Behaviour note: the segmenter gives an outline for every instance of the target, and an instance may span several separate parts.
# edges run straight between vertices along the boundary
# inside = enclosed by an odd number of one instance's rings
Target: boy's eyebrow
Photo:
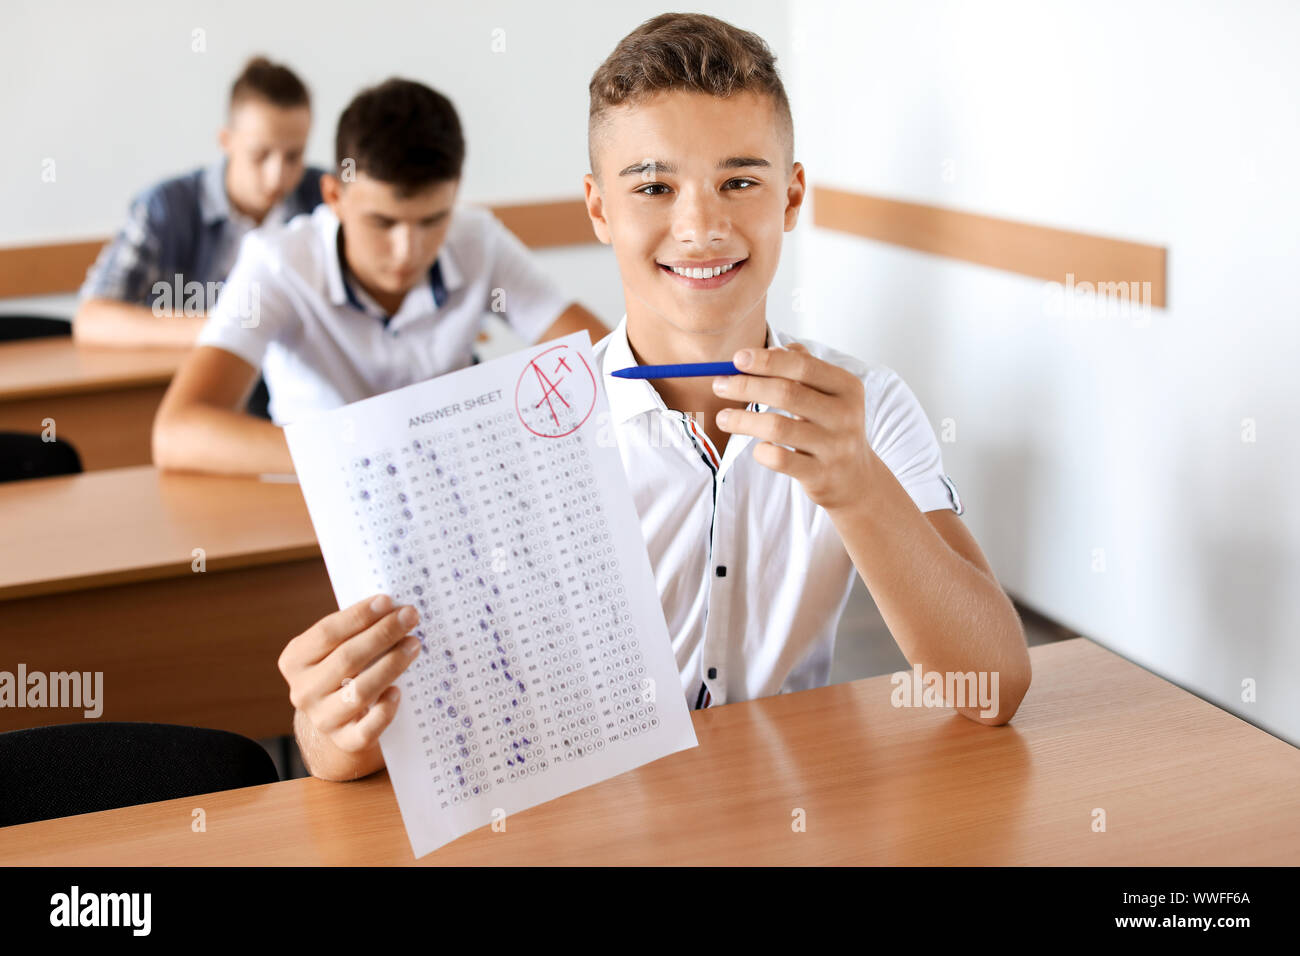
[[[619,172],[618,176],[633,175],[641,175],[648,172],[652,174],[659,172],[670,174],[678,172],[672,164],[656,160],[647,160],[626,167]],[[772,164],[767,160],[759,157],[743,156],[733,156],[722,161],[717,165],[718,170],[740,168],[757,167],[770,168]]]

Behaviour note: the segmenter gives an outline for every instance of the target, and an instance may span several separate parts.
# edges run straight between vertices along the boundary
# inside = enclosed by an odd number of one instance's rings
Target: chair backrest
[[[0,827],[275,782],[279,777],[270,756],[257,742],[230,732],[165,724],[122,722],[97,722],[48,726],[0,733]]]
[[[0,313],[0,342],[58,336],[70,336],[72,332],[72,323],[66,319],[43,316],[6,314]]]
[[[81,459],[74,446],[65,439],[47,442],[40,435],[10,432],[0,432],[0,482],[4,482],[81,473],[83,469]]]

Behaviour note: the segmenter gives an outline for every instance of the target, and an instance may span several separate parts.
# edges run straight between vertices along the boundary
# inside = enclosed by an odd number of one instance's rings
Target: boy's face
[[[585,176],[588,208],[598,239],[612,244],[619,264],[629,316],[649,314],[682,331],[697,334],[724,333],[764,315],[765,296],[778,264],[783,234],[794,227],[805,189],[802,165],[791,164],[770,97],[746,92],[726,98],[688,91],[665,91],[636,104],[615,109],[593,145],[596,178]],[[731,267],[712,278],[694,278],[695,268]],[[690,278],[674,272],[672,266],[692,269]]]
[[[304,155],[310,127],[310,110],[306,107],[283,108],[259,99],[245,99],[234,108],[225,127],[220,131],[219,142],[227,158],[226,187],[229,199],[237,209],[259,221],[280,201],[296,188],[304,172]]]
[[[345,183],[333,175],[322,176],[322,195],[339,219],[343,231],[345,254],[348,266],[362,284],[373,293],[399,298],[426,278],[446,237],[460,180],[439,181],[408,195],[401,195],[395,185],[372,178],[364,172],[358,172],[353,181]]]

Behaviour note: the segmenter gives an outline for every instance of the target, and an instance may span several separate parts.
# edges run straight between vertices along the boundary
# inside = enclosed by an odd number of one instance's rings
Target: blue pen
[[[609,374],[617,377],[629,379],[663,379],[668,378],[742,374],[732,362],[712,362],[710,363],[697,363],[637,366],[615,370]]]

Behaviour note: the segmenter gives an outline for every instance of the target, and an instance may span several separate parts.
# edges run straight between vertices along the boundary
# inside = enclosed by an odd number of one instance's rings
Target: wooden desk
[[[68,440],[78,452],[87,471],[150,463],[152,459],[150,439],[153,417],[170,380],[189,350],[159,349],[100,349],[76,346],[69,337],[3,343],[0,347],[0,430],[40,433],[47,417],[55,420],[56,438]]]
[[[0,668],[14,673],[21,662],[31,671],[103,671],[104,720],[148,720],[221,728],[260,738],[291,732],[292,709],[276,661],[286,641],[337,607],[298,485],[261,482],[254,479],[160,473],[146,466],[0,485]],[[82,710],[0,708],[0,730],[84,720]],[[193,571],[194,549],[203,549],[206,571]]]
[[[700,746],[506,819],[505,833],[483,827],[419,861],[430,864],[1055,864],[1172,865],[1295,864],[1300,861],[1300,751],[1082,638],[1033,648],[1034,685],[1011,725],[989,729],[947,710],[894,709],[888,676],[695,712],[693,718]],[[413,860],[388,778],[382,773],[355,783],[329,783],[311,778],[13,827],[0,831],[0,865],[410,864]],[[796,834],[790,826],[795,807],[806,811],[807,831]],[[206,833],[191,832],[192,809],[206,810]],[[1093,808],[1108,812],[1106,833],[1091,830]]]

